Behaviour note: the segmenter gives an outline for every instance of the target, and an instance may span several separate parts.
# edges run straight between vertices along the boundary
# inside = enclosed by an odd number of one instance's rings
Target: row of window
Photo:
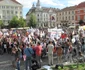
[[[12,16],[3,16],[1,17],[0,15],[0,20],[1,18],[6,19],[10,19],[8,20],[13,19],[11,18],[15,15],[10,15]],[[16,17],[18,17],[17,15]],[[22,17],[21,15],[20,17]]]
[[[67,17],[59,17],[61,18],[57,17],[57,21],[60,20],[74,20],[74,16],[71,16]]]
[[[53,19],[47,18],[42,18],[44,19],[37,18],[37,20],[38,22],[43,20],[44,21],[57,21],[55,19],[51,20]]]
[[[77,13],[80,13],[81,11],[82,10],[78,10]],[[83,10],[84,11],[85,13],[85,10]]]
[[[77,16],[77,20],[81,20],[80,16]],[[84,19],[85,21],[85,17],[84,15]]]
[[[20,14],[18,13],[22,14],[22,11],[19,11],[21,12],[10,10],[12,11],[8,10],[3,10],[3,12],[2,10],[3,14]]]
[[[51,14],[47,15],[49,14],[37,14],[37,17],[42,17],[40,16],[47,17],[53,16]],[[56,15],[57,14],[53,15],[56,16]]]
[[[57,13],[57,16],[60,15],[58,16],[63,15],[74,14],[74,11],[65,11],[67,12],[63,12],[59,13],[61,12]]]
[[[16,7],[12,6],[0,6],[0,9],[22,9],[22,7],[20,7],[14,6]]]

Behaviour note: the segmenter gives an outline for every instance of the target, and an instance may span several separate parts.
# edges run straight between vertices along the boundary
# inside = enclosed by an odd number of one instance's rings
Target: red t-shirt
[[[36,54],[37,56],[41,56],[42,50],[42,46],[40,45],[36,47]]]

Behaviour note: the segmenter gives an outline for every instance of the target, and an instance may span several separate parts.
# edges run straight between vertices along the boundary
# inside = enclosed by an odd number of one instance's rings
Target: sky
[[[77,5],[80,3],[85,1],[85,0],[40,0],[41,7],[48,7],[57,8],[61,9],[67,7]],[[23,5],[23,17],[26,18],[26,15],[29,10],[32,6],[33,2],[36,7],[37,0],[16,0]]]

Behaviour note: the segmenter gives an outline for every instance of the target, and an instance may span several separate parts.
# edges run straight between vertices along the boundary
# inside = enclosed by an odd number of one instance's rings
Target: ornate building
[[[22,13],[22,7],[23,7],[20,3],[15,0],[0,0],[0,20],[2,20],[4,24],[4,25],[8,25],[9,21],[11,20],[13,16],[17,16],[19,18],[23,16]]]
[[[34,3],[32,7],[26,15],[26,22],[29,23],[29,19],[30,13],[34,13],[37,19],[37,25],[38,23],[37,27],[55,27],[56,25],[56,14],[59,9],[51,8],[41,7],[40,2],[39,0],[38,0],[35,8]]]
[[[61,27],[65,26],[76,25],[77,22],[78,24],[79,20],[81,20],[82,19],[85,23],[85,2],[83,2],[78,5],[67,7],[60,10],[60,9],[51,8],[41,7],[40,5],[40,1],[38,0],[35,8],[34,3],[32,7],[26,15],[27,24],[29,21],[29,17],[30,13],[32,13],[33,12],[36,16],[38,24],[38,27],[52,27],[61,26]]]

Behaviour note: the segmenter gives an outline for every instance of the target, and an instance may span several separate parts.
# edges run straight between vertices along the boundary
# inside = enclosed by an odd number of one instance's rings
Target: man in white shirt
[[[54,47],[52,43],[52,41],[50,41],[47,47],[48,49],[48,61],[49,65],[52,65],[53,63],[53,53]]]

